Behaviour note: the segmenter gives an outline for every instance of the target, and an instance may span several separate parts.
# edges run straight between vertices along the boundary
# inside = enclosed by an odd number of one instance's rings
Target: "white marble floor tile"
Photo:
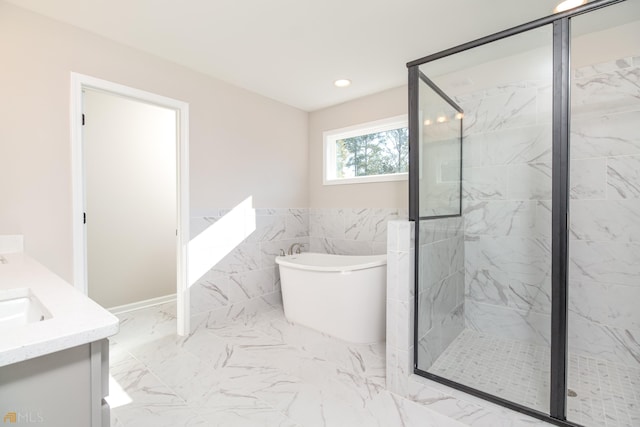
[[[265,408],[235,408],[231,410],[211,411],[203,412],[203,416],[207,421],[207,426],[241,427],[301,427],[301,425],[297,424],[276,410]]]
[[[113,413],[111,414],[110,425],[112,427],[124,427],[124,424],[116,417],[115,417]]]
[[[131,402],[112,408],[112,415],[115,420],[113,424],[128,427],[145,427],[149,426],[170,427],[178,425],[189,426],[207,426],[205,420],[197,415],[185,402],[157,377],[142,363],[134,358],[124,358],[111,366],[111,374]],[[108,398],[109,404],[115,406],[112,400]]]
[[[122,331],[111,343],[111,374],[130,401],[112,409],[112,427],[178,426],[245,426],[324,427],[349,426],[457,427],[464,425],[484,427],[475,416],[470,423],[450,418],[421,402],[417,403],[385,391],[385,344],[359,345],[347,343],[286,321],[281,309],[224,322],[202,323],[189,337],[176,337],[175,332],[175,314],[170,307],[158,307],[123,315]],[[495,426],[514,426],[514,415],[497,416],[492,417]]]
[[[302,425],[312,427],[316,426],[349,425],[357,426],[366,425],[374,425],[371,415],[365,410],[365,406],[360,399],[355,399],[339,384],[329,381],[319,384],[311,384],[295,378],[290,378],[271,385],[255,392],[258,397],[284,413],[288,417]]]
[[[121,420],[121,425],[125,427],[174,427],[178,426],[191,427],[206,427],[211,424],[185,405],[162,405],[148,404],[144,406],[138,406],[118,408],[113,411],[118,414],[118,419]]]
[[[131,343],[125,347],[129,352],[144,363],[150,363],[154,361],[161,361],[181,353],[188,353],[199,359],[210,361],[214,361],[219,358],[221,353],[225,353],[226,349],[227,343],[204,330],[197,330],[185,338],[172,334],[154,339],[144,341],[138,345]]]
[[[431,410],[426,409],[424,406],[414,402],[385,391],[368,403],[368,407],[371,413],[376,420],[379,426],[429,427],[461,427],[467,425]]]
[[[175,311],[175,303],[168,303],[140,310],[124,313],[117,316],[120,321],[120,331],[109,340],[120,343],[123,349],[131,345],[140,345],[141,343],[153,341],[160,337],[175,335],[177,330],[177,323]]]
[[[321,342],[319,343],[327,342],[327,337],[319,332],[313,330],[306,327],[288,322],[284,316],[278,317],[274,316],[271,320],[257,323],[255,328],[279,341],[305,348],[311,344]]]
[[[236,323],[225,327],[219,327],[215,329],[208,329],[209,332],[223,339],[229,344],[236,346],[248,346],[281,344],[283,342],[266,334],[255,328],[240,323]]]
[[[121,388],[131,399],[131,404],[121,406],[133,406],[160,405],[183,405],[185,402],[168,387],[159,380],[145,365],[133,358],[131,358],[111,367],[111,374],[113,378]],[[121,421],[125,421],[123,417],[119,417]]]

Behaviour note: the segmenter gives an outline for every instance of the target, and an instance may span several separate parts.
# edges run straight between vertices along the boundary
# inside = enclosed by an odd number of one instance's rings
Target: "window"
[[[408,139],[407,116],[400,116],[392,118],[331,131],[324,132],[324,185],[401,180],[407,179],[408,163]]]

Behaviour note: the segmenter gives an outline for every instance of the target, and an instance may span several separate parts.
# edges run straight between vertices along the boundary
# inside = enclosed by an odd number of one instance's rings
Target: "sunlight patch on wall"
[[[252,196],[250,196],[235,207],[229,212],[189,242],[188,247],[189,260],[188,265],[189,286],[191,286],[208,271],[219,262],[256,229],[256,215],[255,210],[252,206]]]

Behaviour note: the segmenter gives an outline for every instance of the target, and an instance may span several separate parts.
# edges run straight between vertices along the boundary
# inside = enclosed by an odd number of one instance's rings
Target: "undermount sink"
[[[29,288],[18,288],[0,291],[0,329],[22,326],[27,324],[46,320],[52,317],[50,313],[38,299]]]

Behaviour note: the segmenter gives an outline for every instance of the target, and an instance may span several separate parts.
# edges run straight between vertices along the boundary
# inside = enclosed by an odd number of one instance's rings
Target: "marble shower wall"
[[[420,259],[418,307],[418,360],[420,369],[427,370],[451,343],[464,330],[464,306],[465,280],[463,218],[458,216],[449,218],[426,220],[420,222]]]
[[[578,69],[573,72],[571,133],[570,137],[571,171],[569,296],[569,347],[572,351],[634,367],[640,366],[640,258],[640,55]]]
[[[208,322],[222,321],[229,317],[247,316],[282,305],[278,267],[274,260],[281,250],[287,251],[291,244],[299,242],[309,248],[309,219],[308,208],[299,209],[256,209],[256,230],[199,279],[191,288],[191,314],[195,317],[208,314]],[[219,209],[210,213],[205,217],[191,217],[191,234],[193,238],[208,227],[214,224],[227,213],[230,209]]]
[[[465,291],[464,316],[466,327],[498,337],[549,345],[550,318],[551,256],[550,250],[551,210],[551,112],[552,104],[551,81],[550,81],[523,81],[455,97],[465,112],[463,154],[463,192]]]
[[[386,388],[390,391],[456,420],[467,426],[479,427],[484,426],[519,426],[538,427],[549,426],[545,422],[533,419],[517,412],[495,405],[487,405],[486,401],[462,392],[423,378],[413,374],[414,296],[414,222],[401,220],[388,222],[387,301],[387,332],[386,355]]]
[[[347,208],[333,209],[311,208],[309,212],[309,221],[310,251],[313,252],[348,255],[362,255],[385,254],[387,250],[387,222],[391,220],[407,219],[407,209],[370,208]]]

